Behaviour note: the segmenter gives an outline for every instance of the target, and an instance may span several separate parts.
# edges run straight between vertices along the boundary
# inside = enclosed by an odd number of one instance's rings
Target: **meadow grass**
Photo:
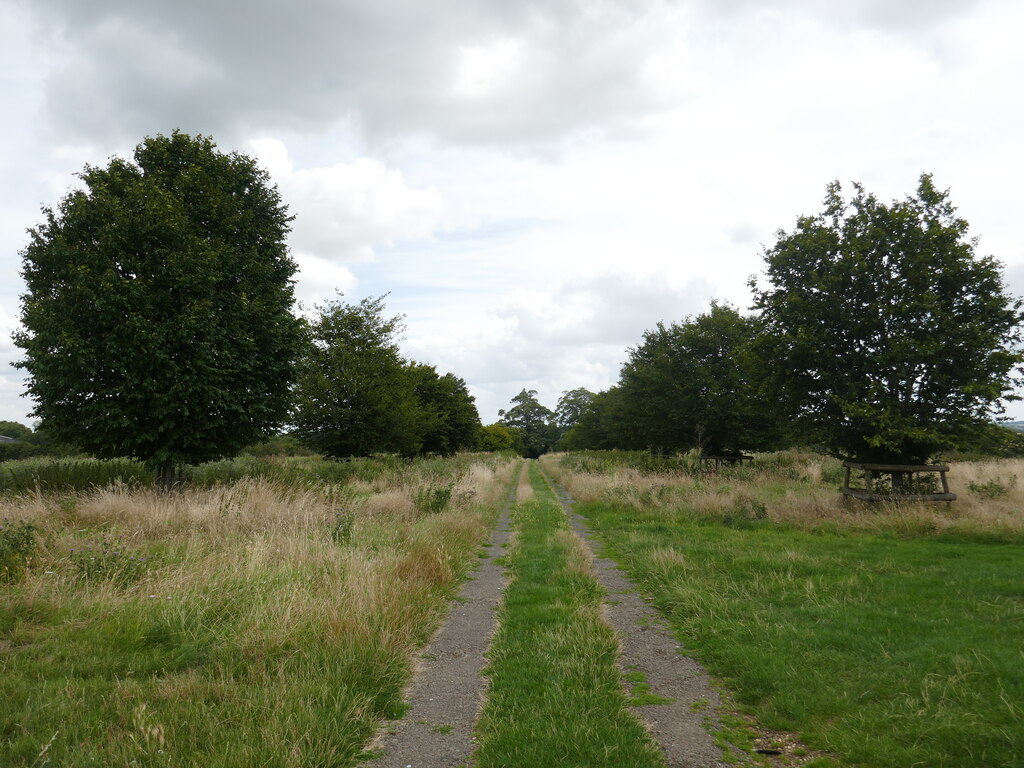
[[[1024,765],[1024,495],[1017,481],[1024,463],[1012,460],[955,466],[950,476],[961,499],[953,504],[873,505],[839,499],[833,460],[790,452],[712,477],[677,473],[649,474],[621,464],[596,472],[575,472],[573,458],[548,457],[546,464],[583,504],[577,505],[615,556],[652,597],[685,644],[733,694],[738,705],[764,729],[798,733],[809,747],[832,754],[814,763],[896,768],[910,765],[1004,767]]]
[[[34,493],[0,496],[0,516],[34,527],[34,547],[23,573],[0,586],[0,766],[346,766],[354,764],[381,718],[398,714],[414,651],[431,635],[491,524],[510,480],[510,460],[477,458],[382,466],[346,483],[287,483],[255,477],[167,494],[119,485],[78,494]],[[415,491],[425,485],[449,489],[443,505],[423,511],[415,504]]]
[[[628,709],[629,702],[617,664],[618,643],[601,614],[602,591],[595,579],[589,552],[581,541],[568,530],[566,516],[533,462],[529,465],[531,494],[521,489],[513,517],[517,533],[513,549],[506,558],[511,578],[499,616],[499,628],[488,654],[489,691],[477,728],[478,745],[475,764],[481,768],[504,766],[532,766],[536,768],[597,768],[601,766],[662,767],[661,755],[636,717]]]

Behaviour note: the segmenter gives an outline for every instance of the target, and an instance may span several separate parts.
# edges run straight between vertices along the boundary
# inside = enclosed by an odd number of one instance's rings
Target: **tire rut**
[[[452,603],[449,614],[444,624],[420,655],[417,672],[406,696],[408,709],[401,720],[389,721],[374,746],[384,754],[365,764],[370,768],[454,768],[468,764],[475,745],[473,730],[486,690],[486,680],[482,674],[487,649],[495,629],[497,609],[502,600],[506,581],[503,568],[495,561],[504,554],[503,545],[510,540],[510,514],[515,495],[514,488],[504,503],[500,519],[490,538],[486,558],[482,559]]]
[[[707,727],[717,725],[716,714],[721,701],[707,674],[695,660],[682,654],[682,647],[663,618],[639,593],[636,586],[613,560],[597,555],[599,548],[584,518],[573,510],[574,501],[565,489],[542,470],[543,475],[554,491],[569,518],[573,530],[592,552],[596,578],[607,593],[605,606],[608,622],[619,636],[621,648],[620,662],[625,671],[642,674],[653,695],[668,702],[634,707],[634,711],[647,726],[652,736],[661,748],[669,768],[725,768],[721,753]]]

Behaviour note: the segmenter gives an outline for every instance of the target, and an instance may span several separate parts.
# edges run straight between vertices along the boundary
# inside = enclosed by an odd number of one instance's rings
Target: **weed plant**
[[[36,550],[36,526],[30,522],[5,518],[0,523],[0,583],[7,583],[16,581],[20,579]]]
[[[436,486],[426,486],[415,489],[414,502],[418,510],[424,514],[437,514],[444,511],[448,506],[451,500],[453,488],[452,484]]]

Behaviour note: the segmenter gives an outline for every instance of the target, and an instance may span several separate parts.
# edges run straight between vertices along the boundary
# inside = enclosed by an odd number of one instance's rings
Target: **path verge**
[[[722,768],[721,752],[704,723],[714,724],[715,713],[721,702],[706,673],[697,662],[681,653],[681,646],[660,614],[643,599],[632,582],[614,561],[594,554],[593,565],[598,581],[607,592],[606,618],[620,638],[622,664],[626,678],[640,683],[634,710],[647,725],[652,736],[662,749],[669,768]],[[569,517],[573,530],[594,553],[595,540],[583,517],[573,511],[573,500],[565,489],[548,475],[543,473]]]
[[[406,698],[408,709],[402,719],[386,723],[384,732],[375,746],[382,754],[371,763],[372,768],[453,768],[467,763],[474,748],[473,728],[486,686],[483,676],[484,655],[494,630],[497,608],[501,601],[505,583],[502,566],[498,562],[511,535],[509,530],[510,512],[515,492],[513,488],[504,504],[498,523],[490,538],[485,555],[453,601],[447,620],[419,657],[418,668]]]

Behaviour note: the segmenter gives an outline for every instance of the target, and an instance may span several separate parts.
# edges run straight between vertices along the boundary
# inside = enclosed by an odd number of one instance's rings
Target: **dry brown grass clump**
[[[535,494],[529,478],[528,469],[528,464],[523,463],[519,476],[516,492],[516,501],[523,502],[532,499]]]

